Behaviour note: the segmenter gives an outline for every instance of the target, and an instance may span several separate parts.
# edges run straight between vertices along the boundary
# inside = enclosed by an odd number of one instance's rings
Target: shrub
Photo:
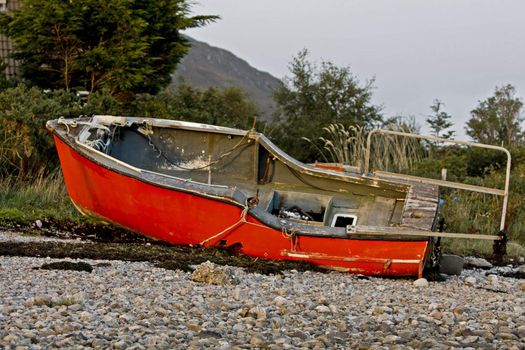
[[[5,176],[11,174],[19,175],[23,178],[42,169],[46,172],[56,166],[57,158],[51,138],[45,128],[45,124],[48,119],[53,119],[63,115],[80,114],[80,104],[73,94],[62,91],[45,92],[36,88],[28,88],[21,84],[16,87],[7,89],[0,93],[0,143],[0,175]]]

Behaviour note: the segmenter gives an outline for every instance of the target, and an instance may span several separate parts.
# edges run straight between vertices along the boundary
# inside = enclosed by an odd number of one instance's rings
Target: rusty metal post
[[[504,263],[504,256],[505,256],[507,252],[506,247],[507,249],[507,243],[508,239],[506,230],[502,230],[497,234],[501,237],[500,238],[499,240],[495,240],[493,244],[493,255],[492,257],[495,264],[496,265],[503,265]]]

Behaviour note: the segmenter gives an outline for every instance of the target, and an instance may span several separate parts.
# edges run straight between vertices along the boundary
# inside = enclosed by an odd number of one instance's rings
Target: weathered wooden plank
[[[374,172],[382,178],[392,178],[397,180],[401,177],[408,181],[416,183],[426,183],[441,186],[472,191],[477,192],[496,195],[503,196],[505,195],[505,191],[500,189],[484,187],[482,186],[472,185],[454,182],[449,181],[426,178],[416,177],[418,176],[403,175],[380,171]]]
[[[417,183],[413,183],[410,181],[405,179],[404,181],[412,185],[409,190],[406,201],[403,213],[402,224],[409,225],[416,228],[424,230],[430,230],[432,227],[438,203],[438,187],[436,186]]]
[[[350,232],[347,228],[347,235],[352,237],[361,235],[378,236],[406,236],[429,237],[437,237],[460,238],[472,239],[491,240],[500,240],[501,236],[494,235],[470,234],[462,233],[436,232],[432,231],[416,230],[407,229],[400,227],[390,227],[368,226],[355,226],[355,232]]]

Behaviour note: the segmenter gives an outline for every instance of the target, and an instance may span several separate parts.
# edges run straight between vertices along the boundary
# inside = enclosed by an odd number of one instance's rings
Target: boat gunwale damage
[[[90,118],[85,116],[85,122],[89,120],[95,125],[109,126],[114,125],[129,127],[133,125],[142,125],[202,132],[209,132],[246,137],[259,143],[263,146],[277,159],[297,170],[313,176],[326,177],[378,188],[390,186],[396,191],[408,193],[412,176],[380,171],[375,171],[384,178],[376,177],[370,173],[349,175],[335,170],[319,168],[297,161],[282,151],[264,135],[258,132],[192,122],[151,118],[119,117],[107,115],[97,115]],[[169,189],[177,190],[203,197],[228,203],[244,209],[249,198],[241,191],[235,187],[216,184],[208,184],[139,168],[132,166],[81,142],[78,136],[72,137],[66,133],[60,132],[56,127],[61,124],[66,125],[69,120],[61,118],[45,123],[47,128],[81,155],[107,169],[149,184]],[[466,238],[488,240],[500,240],[505,239],[500,235],[490,235],[444,232],[436,232],[416,228],[407,224],[385,228],[381,230],[365,225],[357,225],[351,232],[343,227],[316,226],[280,219],[259,207],[253,207],[248,210],[253,217],[278,230],[289,230],[301,235],[368,240],[373,239],[398,240],[419,240],[434,237]],[[78,121],[71,126],[77,127]],[[117,164],[121,169],[116,168],[113,164]],[[413,134],[399,133],[395,134],[409,135]]]
[[[313,176],[323,177],[327,177],[352,183],[383,189],[385,188],[404,193],[408,191],[409,185],[402,183],[365,175],[355,176],[359,174],[348,175],[340,172],[321,169],[315,167],[298,161],[281,150],[270,140],[264,134],[251,130],[244,130],[220,126],[184,121],[149,118],[125,117],[118,117],[106,115],[102,116],[96,114],[92,119],[94,124],[108,126],[112,124],[129,127],[133,125],[147,125],[162,128],[168,128],[202,132],[208,132],[245,137],[259,143],[263,146],[277,159],[297,170]],[[52,121],[48,121],[48,129],[55,130],[51,123]],[[67,119],[58,119],[58,124],[64,123]],[[82,145],[90,148],[88,145]]]
[[[118,160],[79,141],[75,138],[65,136],[55,130],[52,124],[48,122],[47,127],[60,139],[67,144],[81,156],[106,169],[148,184],[174,190],[180,191],[201,197],[216,200],[233,205],[244,210],[248,198],[240,189],[228,186],[213,184],[207,184],[138,168]],[[342,238],[350,238],[344,227],[330,227],[316,226],[288,221],[278,218],[259,207],[249,208],[249,213],[255,218],[262,221],[270,227],[279,230],[284,230],[307,236]],[[417,240],[426,239],[423,233],[426,231],[421,231],[422,235],[417,237],[406,237],[389,238],[389,240]],[[354,239],[370,239],[364,237]],[[113,162],[119,166],[114,166]]]

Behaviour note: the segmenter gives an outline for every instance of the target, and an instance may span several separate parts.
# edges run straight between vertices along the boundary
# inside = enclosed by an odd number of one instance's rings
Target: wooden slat
[[[429,184],[446,187],[466,190],[483,193],[504,196],[506,191],[500,189],[494,188],[490,188],[481,186],[465,184],[456,182],[435,179],[425,178],[415,176],[400,174],[393,173],[382,171],[375,171],[375,174],[383,178],[400,179],[404,179],[408,181],[413,182]]]
[[[401,227],[387,227],[365,226],[356,226],[356,232],[346,232],[350,237],[359,236],[407,236],[430,237],[464,238],[467,239],[496,240],[500,240],[502,237],[495,235],[469,234],[461,233],[437,232],[420,230],[405,229]]]
[[[424,230],[430,230],[432,227],[437,209],[438,203],[438,187],[432,185],[415,183],[405,180],[406,182],[412,184],[407,195],[402,217],[402,224],[409,225]]]

